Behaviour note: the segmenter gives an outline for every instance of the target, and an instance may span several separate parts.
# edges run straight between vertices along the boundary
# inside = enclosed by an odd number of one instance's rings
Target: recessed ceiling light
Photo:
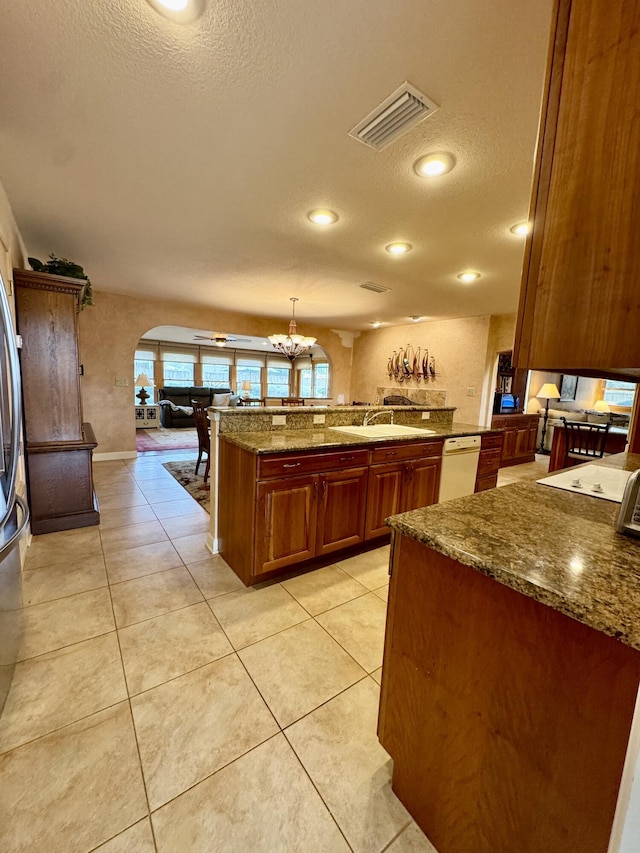
[[[458,274],[457,278],[465,283],[469,283],[474,281],[480,278],[481,276],[480,272],[470,271],[465,271],[465,272]]]
[[[205,0],[148,0],[151,6],[164,16],[178,23],[191,23],[201,14],[204,8]]]
[[[307,215],[310,221],[311,221],[315,224],[324,225],[332,224],[338,220],[338,215],[333,211],[326,209],[311,210]]]
[[[510,229],[511,233],[518,236],[527,236],[531,230],[531,226],[529,222],[524,222],[513,225]]]
[[[381,322],[379,321],[375,321],[370,323],[375,330],[381,326]]]
[[[411,315],[410,318],[414,323],[416,323],[425,318],[424,317],[423,315]]]
[[[442,175],[452,170],[456,162],[454,156],[447,152],[436,152],[424,156],[414,163],[414,169],[419,176],[424,177],[433,177]]]
[[[389,244],[385,247],[387,252],[396,255],[401,255],[411,251],[412,247],[411,244],[404,242],[395,242]]]

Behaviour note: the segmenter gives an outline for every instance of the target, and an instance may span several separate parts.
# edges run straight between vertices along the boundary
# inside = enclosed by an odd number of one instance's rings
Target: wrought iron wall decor
[[[417,347],[416,350],[409,344],[394,351],[388,360],[387,369],[390,380],[394,379],[401,384],[414,380],[419,384],[423,379],[425,383],[430,380],[435,381],[438,375],[436,370],[435,357],[429,354],[428,348]]]

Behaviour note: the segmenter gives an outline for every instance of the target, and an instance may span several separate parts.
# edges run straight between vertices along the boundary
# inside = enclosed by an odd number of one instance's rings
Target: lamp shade
[[[594,403],[593,410],[600,413],[610,413],[611,410],[609,404],[604,400],[599,400]]]
[[[136,378],[134,383],[136,387],[153,386],[153,383],[149,377],[144,373],[140,373]]]
[[[252,386],[250,381],[248,380],[243,380],[241,386],[241,390],[244,391],[250,391]]]
[[[535,396],[541,399],[557,399],[561,397],[560,392],[555,384],[551,383],[545,383],[538,392]]]

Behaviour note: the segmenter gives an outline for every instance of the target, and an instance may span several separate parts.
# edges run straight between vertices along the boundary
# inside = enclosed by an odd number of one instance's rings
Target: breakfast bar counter
[[[604,853],[639,848],[625,845],[629,826],[625,819],[638,747],[628,751],[640,679],[640,541],[614,532],[619,504],[534,483],[520,483],[393,517],[392,574],[388,610],[379,723],[379,739],[394,761],[393,789],[440,853]],[[618,455],[597,462],[630,470],[640,468],[640,456]]]

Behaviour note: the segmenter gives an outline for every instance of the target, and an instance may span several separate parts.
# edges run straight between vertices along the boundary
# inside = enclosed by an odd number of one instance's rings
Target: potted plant
[[[81,305],[82,308],[88,305],[93,305],[92,286],[89,278],[85,273],[82,267],[64,258],[59,258],[51,253],[47,262],[43,264],[40,260],[30,257],[28,259],[29,263],[34,271],[57,275],[65,276],[85,280],[87,284],[84,290]]]

